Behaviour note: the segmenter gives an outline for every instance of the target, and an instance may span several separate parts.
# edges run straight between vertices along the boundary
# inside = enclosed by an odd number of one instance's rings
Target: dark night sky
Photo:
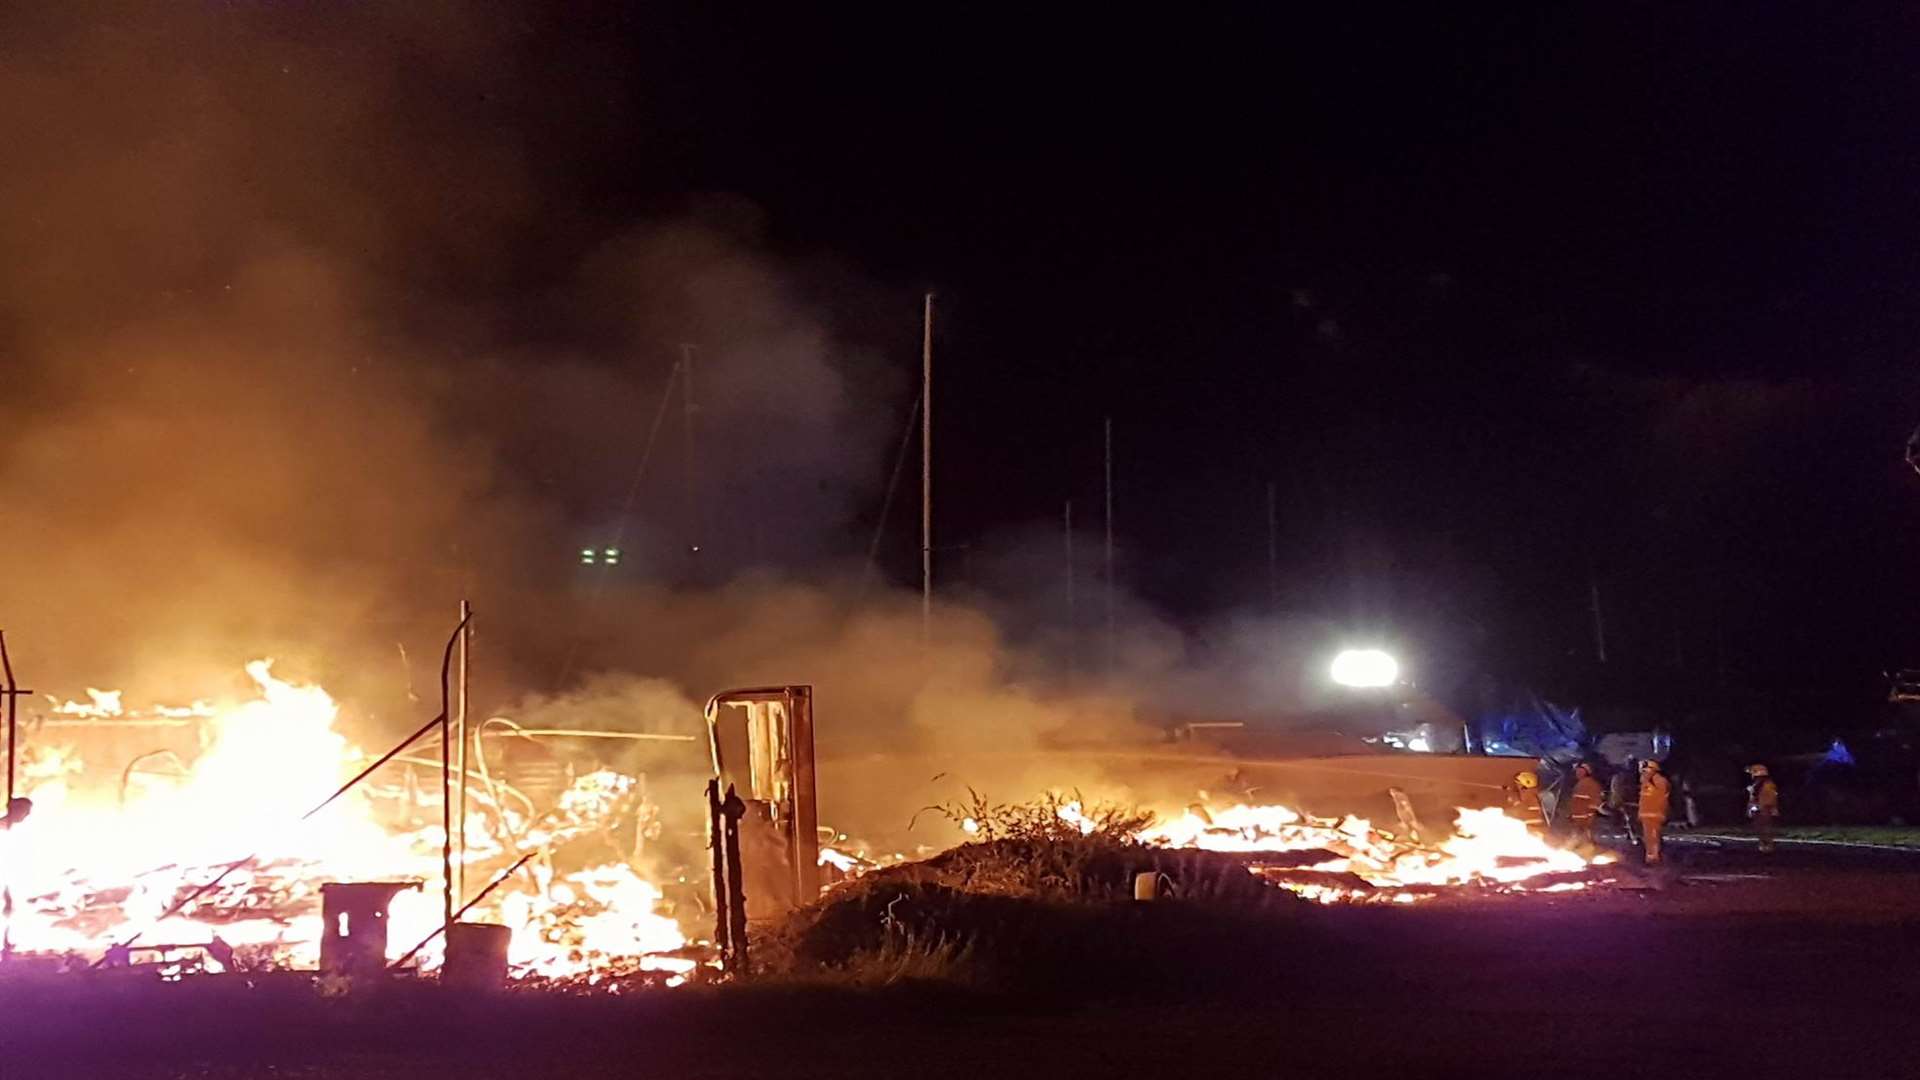
[[[586,260],[634,223],[697,215],[757,221],[755,243],[790,265],[839,344],[892,370],[860,375],[879,428],[897,430],[912,399],[923,288],[940,294],[938,486],[947,582],[1002,594],[1031,588],[1030,553],[1068,500],[1097,525],[1102,417],[1116,425],[1119,546],[1126,584],[1189,629],[1267,604],[1265,487],[1277,487],[1281,606],[1407,641],[1451,665],[1575,688],[1580,697],[1680,700],[1735,685],[1765,689],[1807,715],[1871,703],[1880,668],[1920,660],[1914,551],[1920,484],[1900,455],[1920,411],[1919,345],[1920,18],[1909,5],[1533,4],[1478,11],[1212,4],[1129,19],[1106,9],[592,4],[416,8],[387,42],[359,41],[358,17],[324,5],[222,9],[252,29],[180,38],[234,54],[222,104],[246,119],[235,143],[281,174],[326,165],[399,207],[392,220],[443,219],[390,241],[325,187],[261,183],[264,220],[353,256],[421,336],[498,351],[618,354],[560,300]],[[245,88],[292,85],[319,102],[327,131],[281,130]],[[910,487],[889,523],[886,570],[909,583],[917,560]],[[376,100],[355,101],[350,73],[360,52],[401,58]],[[1611,664],[1592,671],[1589,586],[1603,595]],[[866,493],[839,546],[864,553],[879,499]],[[498,35],[485,53],[467,47],[474,12]],[[41,40],[32,15],[20,14],[15,41]],[[618,492],[625,463],[587,488]],[[302,158],[308,135],[330,160]]]
[[[1538,675],[1588,647],[1587,582],[1598,579],[1610,614],[1614,666],[1642,683],[1735,682],[1781,689],[1871,693],[1876,670],[1912,655],[1912,532],[1920,485],[1899,463],[1901,441],[1919,413],[1911,354],[1920,299],[1914,215],[1916,18],[1893,4],[1808,12],[1767,5],[1543,6],[1508,14],[1302,14],[1294,7],[1144,19],[913,14],[683,25],[650,45],[673,99],[699,118],[670,133],[672,171],[759,202],[781,243],[836,252],[883,280],[942,293],[942,524],[988,548],[997,530],[1057,514],[1064,496],[1097,506],[1100,416],[1118,425],[1121,541],[1134,582],[1159,605],[1188,615],[1264,599],[1263,483],[1278,483],[1286,600],[1376,625],[1478,630],[1487,665]],[[910,312],[892,350],[911,364]]]

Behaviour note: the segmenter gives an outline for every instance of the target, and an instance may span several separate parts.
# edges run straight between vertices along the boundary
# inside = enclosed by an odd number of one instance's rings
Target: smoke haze
[[[884,354],[915,342],[914,305],[830,261],[770,251],[752,205],[717,197],[605,219],[566,180],[604,131],[550,131],[549,120],[610,87],[542,75],[526,28],[425,7],[334,9],[324,22],[270,9],[99,5],[9,14],[12,54],[0,69],[0,137],[13,151],[0,183],[0,330],[12,407],[0,434],[0,535],[8,539],[0,606],[24,678],[67,696],[88,685],[126,688],[130,704],[245,693],[244,661],[273,655],[283,675],[320,680],[346,701],[369,742],[432,708],[440,647],[463,595],[477,604],[476,703],[545,726],[621,726],[690,733],[705,695],[728,685],[806,680],[821,688],[824,751],[999,746],[1133,729],[1134,701],[1068,689],[1093,667],[1092,627],[1068,650],[1050,600],[941,607],[931,660],[922,649],[917,601],[854,584],[911,390]],[[1130,605],[1122,617],[1121,666],[1158,679],[1181,663],[1179,636]],[[619,568],[579,566],[578,551],[620,547]],[[679,361],[693,345],[692,411]]]

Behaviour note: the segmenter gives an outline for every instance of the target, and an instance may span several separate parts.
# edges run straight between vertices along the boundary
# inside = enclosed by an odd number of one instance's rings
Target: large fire
[[[391,774],[377,775],[303,821],[303,816],[370,759],[335,728],[339,707],[322,688],[278,679],[267,660],[247,665],[257,696],[236,705],[149,709],[148,718],[202,725],[198,753],[151,752],[118,769],[119,790],[105,796],[57,740],[38,739],[25,758],[23,793],[36,804],[30,819],[0,831],[0,884],[5,890],[4,946],[12,955],[31,954],[90,964],[131,939],[160,957],[190,954],[206,970],[316,966],[322,932],[320,885],[335,881],[408,881],[424,887],[396,894],[390,911],[390,956],[430,938],[442,922],[439,785],[407,785],[416,813],[395,815]],[[634,803],[636,779],[605,769],[574,778],[546,810],[486,771],[484,754],[465,833],[467,897],[529,853],[534,856],[466,916],[512,928],[510,963],[515,974],[587,981],[644,971],[673,986],[697,965],[660,889],[619,856],[561,870],[550,855],[575,840],[592,837]],[[1581,889],[1588,857],[1553,845],[1498,809],[1460,809],[1451,835],[1431,842],[1377,828],[1362,818],[1318,818],[1281,805],[1194,806],[1160,818],[1134,835],[1143,843],[1244,854],[1255,871],[1306,898],[1327,902],[1415,902],[1444,887],[1485,885],[1508,891]],[[90,701],[56,704],[55,715],[139,726],[115,693],[93,691]],[[827,847],[820,861],[854,876],[879,863]],[[1059,806],[1060,819],[1088,833],[1098,826],[1070,801]],[[419,952],[418,967],[432,970],[441,961],[438,940]],[[437,767],[436,755],[399,758],[404,766]]]
[[[1289,868],[1309,873],[1353,875],[1371,889],[1349,889],[1274,875],[1276,883],[1310,899],[1326,902],[1386,900],[1408,904],[1432,893],[1405,891],[1409,888],[1485,884],[1524,892],[1528,882],[1550,875],[1574,873],[1611,859],[1603,855],[1592,860],[1575,851],[1556,846],[1498,808],[1459,808],[1453,834],[1429,845],[1409,835],[1386,832],[1359,817],[1330,818],[1309,816],[1282,805],[1249,806],[1242,804],[1217,811],[1192,806],[1176,818],[1149,827],[1138,836],[1144,842],[1227,852],[1252,853],[1325,852],[1329,858]],[[1544,886],[1557,891],[1583,887],[1583,882],[1555,881]]]
[[[443,920],[439,890],[443,834],[436,801],[430,824],[395,820],[377,804],[378,783],[362,784],[304,822],[302,816],[362,766],[368,757],[334,729],[339,709],[324,689],[279,680],[266,660],[246,667],[258,690],[255,699],[217,710],[203,704],[154,714],[203,718],[203,748],[189,765],[171,752],[126,767],[117,798],[77,790],[79,764],[54,746],[29,757],[23,792],[36,806],[28,821],[0,833],[0,873],[10,904],[3,932],[12,952],[95,960],[120,941],[188,949],[219,941],[204,963],[212,970],[238,965],[314,967],[321,937],[320,886],[329,881],[418,881],[425,887],[396,894],[390,912],[389,940],[396,953],[428,938]],[[684,973],[694,962],[674,953],[688,944],[674,921],[661,911],[661,890],[619,861],[562,872],[538,854],[467,916],[512,927],[511,965],[520,974],[590,978],[637,969]],[[605,812],[634,782],[616,773],[597,772],[578,778],[544,814],[489,782],[478,790],[466,828],[469,896],[526,852],[544,853],[605,824]],[[118,694],[94,692],[91,702],[59,705],[55,713],[111,719],[123,713]],[[422,969],[439,965],[437,940],[419,953]],[[216,878],[220,883],[182,906],[181,901]]]

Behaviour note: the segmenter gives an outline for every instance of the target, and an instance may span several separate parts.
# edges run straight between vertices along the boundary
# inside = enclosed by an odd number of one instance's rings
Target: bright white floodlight
[[[1340,652],[1332,662],[1331,677],[1335,683],[1352,688],[1383,688],[1395,684],[1399,676],[1399,664],[1390,654],[1377,649],[1351,649]]]

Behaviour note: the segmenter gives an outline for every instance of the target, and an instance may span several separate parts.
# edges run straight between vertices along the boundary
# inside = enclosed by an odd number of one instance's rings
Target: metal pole
[[[0,631],[0,668],[5,676],[7,758],[5,827],[9,829],[20,822],[15,819],[15,793],[17,754],[17,699],[23,693],[32,693],[18,688],[5,643],[4,631]],[[14,905],[10,874],[4,885],[0,887],[0,916],[4,917],[4,930],[0,930],[0,959],[11,960],[13,953],[11,930]]]
[[[460,607],[461,622],[459,659],[457,671],[457,754],[454,765],[458,785],[454,823],[458,846],[456,877],[457,899],[464,899],[466,893],[468,785],[468,716],[470,653],[472,633],[472,605],[464,598]]]
[[[1600,592],[1596,577],[1590,575],[1590,604],[1597,661],[1603,664],[1607,662],[1605,637]]]
[[[19,690],[10,662],[10,657],[6,648],[4,631],[0,629],[0,669],[4,670],[5,682],[7,741],[6,797],[8,801],[7,812],[11,813],[13,800],[16,794],[17,756],[17,699],[21,694],[33,692]]]
[[[1104,422],[1105,526],[1105,665],[1107,677],[1112,678],[1115,659],[1115,596],[1114,549],[1112,421],[1110,416]]]
[[[932,470],[931,442],[933,429],[932,364],[933,293],[927,292],[924,298],[923,321],[923,377],[921,417],[922,423],[922,618],[923,642],[930,642],[933,561]]]
[[[1277,579],[1277,497],[1276,486],[1273,481],[1269,481],[1266,486],[1267,516],[1267,571],[1270,614],[1277,613],[1279,607]]]
[[[697,495],[697,480],[695,416],[697,409],[694,391],[694,344],[682,344],[682,377],[685,505],[686,553],[691,566],[701,549],[700,541],[703,530]]]
[[[443,659],[442,680],[442,707],[437,717],[440,737],[441,789],[443,818],[443,921],[450,923],[454,914],[453,832],[453,796],[451,748],[452,722],[446,666]],[[467,624],[463,621],[448,644],[449,657],[464,634]]]
[[[1066,657],[1068,681],[1072,682],[1077,662],[1077,619],[1075,585],[1075,566],[1073,534],[1072,500],[1066,500],[1064,506],[1063,527],[1066,587],[1067,640]]]

